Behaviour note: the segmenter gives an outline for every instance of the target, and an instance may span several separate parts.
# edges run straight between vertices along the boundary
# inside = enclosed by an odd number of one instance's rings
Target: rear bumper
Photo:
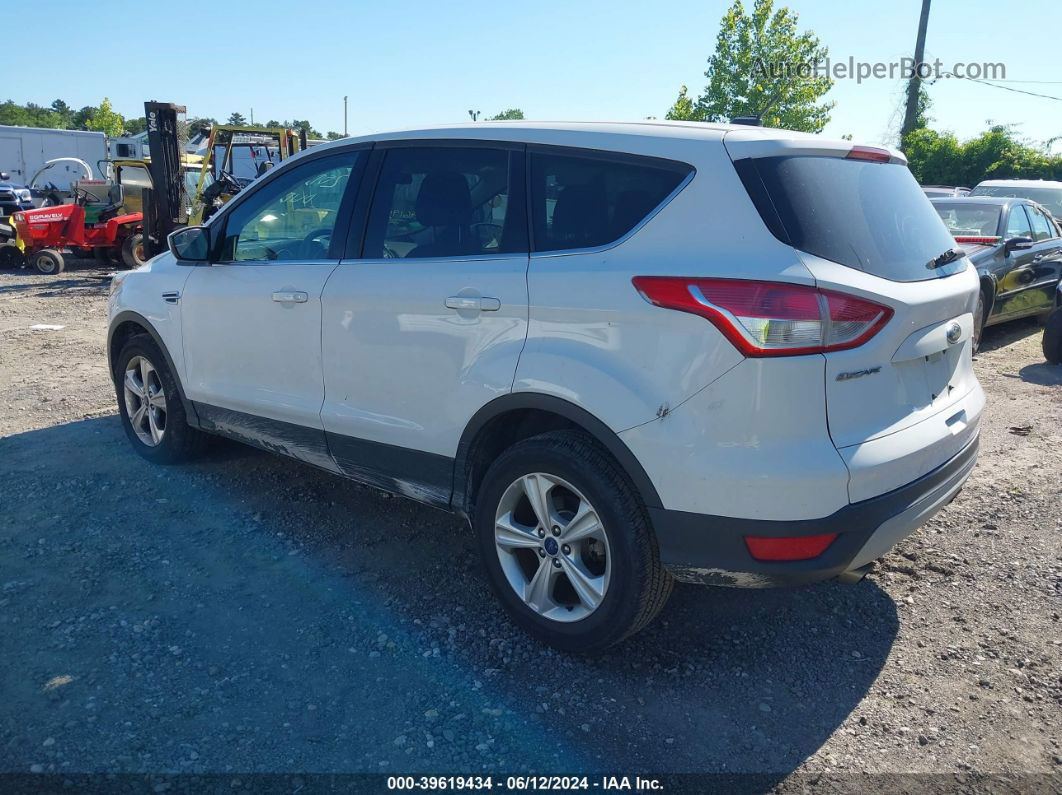
[[[660,550],[661,560],[677,579],[690,582],[741,587],[767,587],[802,584],[833,578],[870,563],[931,518],[957,494],[975,465],[979,441],[977,435],[950,460],[918,479],[885,494],[845,506],[829,516],[819,519],[788,521],[762,520],[715,516],[664,509],[649,509]],[[744,536],[790,537],[835,533],[839,536],[821,556],[810,560],[786,562],[768,562],[753,560],[745,545]]]

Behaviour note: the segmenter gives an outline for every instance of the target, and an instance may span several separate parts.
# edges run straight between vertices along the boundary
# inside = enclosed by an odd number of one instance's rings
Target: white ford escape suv
[[[256,181],[208,222],[171,235],[169,252],[116,279],[110,299],[109,353],[122,420],[134,449],[153,462],[175,462],[195,454],[208,433],[227,436],[468,517],[474,528],[491,585],[518,624],[563,649],[598,650],[642,628],[661,610],[674,580],[742,586],[800,583],[836,577],[851,579],[955,496],[974,465],[983,394],[972,372],[970,343],[978,279],[897,153],[785,131],[723,125],[485,123],[347,139],[308,150]]]

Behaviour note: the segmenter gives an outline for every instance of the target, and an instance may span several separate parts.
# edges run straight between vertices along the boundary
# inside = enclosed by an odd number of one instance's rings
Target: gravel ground
[[[1058,774],[1062,769],[1062,543],[1062,368],[1043,365],[1035,320],[990,330],[975,366],[989,397],[978,467],[958,499],[888,557],[859,585],[826,584],[790,590],[748,591],[680,586],[654,626],[599,659],[571,657],[540,647],[509,624],[480,575],[470,532],[447,515],[236,444],[220,443],[205,462],[168,469],[149,465],[132,453],[121,431],[104,365],[107,272],[78,262],[60,278],[0,272],[0,661],[0,772],[338,772],[762,772],[776,784],[825,773]]]

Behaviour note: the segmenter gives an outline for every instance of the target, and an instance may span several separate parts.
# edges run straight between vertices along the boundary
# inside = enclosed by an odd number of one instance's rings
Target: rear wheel
[[[65,268],[65,259],[59,251],[52,249],[42,249],[31,256],[29,264],[39,272],[46,275],[51,275],[61,273]]]
[[[160,350],[148,335],[136,335],[126,342],[118,356],[115,374],[115,383],[120,414],[124,430],[135,450],[145,458],[156,463],[177,463],[195,458],[205,446],[207,436],[188,424],[176,382]]]
[[[546,642],[566,651],[597,652],[640,630],[654,618],[669,597],[673,582],[662,566],[644,505],[614,460],[589,437],[573,432],[552,432],[521,441],[501,454],[485,475],[473,515],[477,536],[489,581],[517,625]]]
[[[139,233],[128,236],[123,242],[121,248],[121,259],[124,265],[130,269],[138,267],[142,265],[146,262],[143,235]]]
[[[1055,309],[1046,321],[1042,343],[1043,354],[1048,362],[1052,364],[1062,364],[1062,306]]]

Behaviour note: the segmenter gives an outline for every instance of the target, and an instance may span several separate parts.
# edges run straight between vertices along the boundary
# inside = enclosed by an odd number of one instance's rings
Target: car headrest
[[[563,242],[569,247],[597,245],[608,239],[608,209],[606,205],[604,189],[600,185],[588,184],[566,186],[558,195],[552,217],[551,238],[558,243]]]
[[[455,172],[434,172],[426,175],[423,180],[417,197],[415,210],[417,219],[422,225],[436,227],[461,226],[472,224],[472,207],[471,196],[467,180],[462,174]]]

